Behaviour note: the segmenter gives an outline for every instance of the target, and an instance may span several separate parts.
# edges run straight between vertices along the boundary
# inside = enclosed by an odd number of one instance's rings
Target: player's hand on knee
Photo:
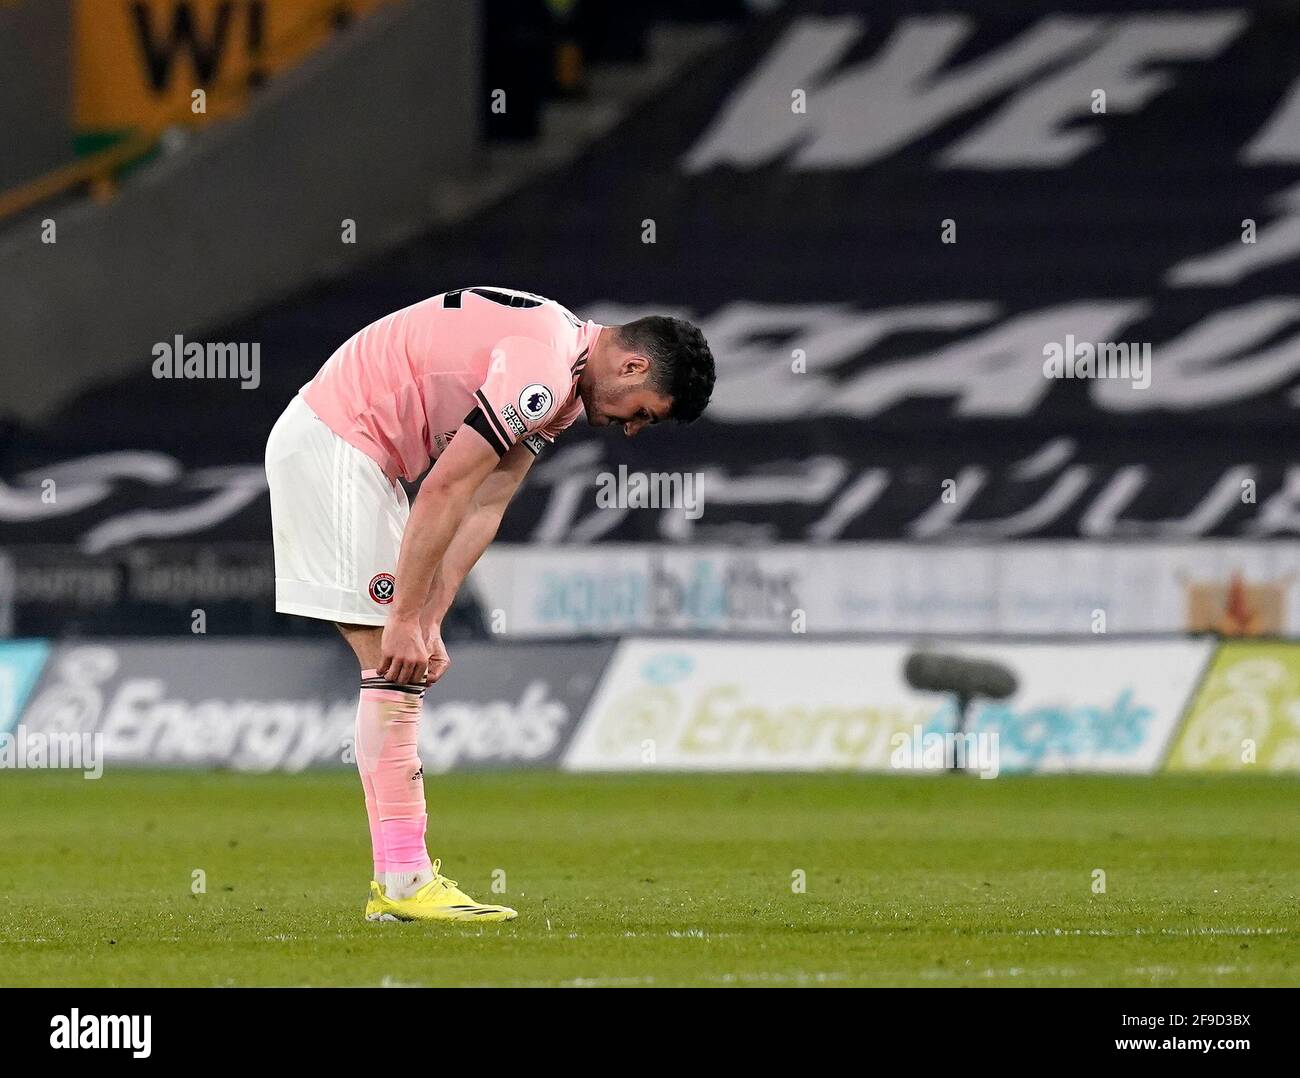
[[[429,651],[418,619],[390,619],[384,629],[381,640],[381,658],[378,668],[379,675],[396,684],[417,684],[424,681],[429,661]]]
[[[429,650],[428,661],[427,684],[432,684],[438,681],[449,669],[451,661],[441,637],[439,629],[435,628],[429,632],[428,644]]]

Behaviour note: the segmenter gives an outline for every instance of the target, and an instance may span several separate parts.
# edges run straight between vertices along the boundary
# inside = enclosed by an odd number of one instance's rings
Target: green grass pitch
[[[361,916],[370,860],[363,805],[356,775],[342,772],[286,775],[110,771],[98,782],[65,772],[0,772],[0,983],[7,985],[796,985],[1045,986],[1300,985],[1300,782],[1279,778],[919,777],[820,775],[573,775],[538,773],[428,775],[431,850],[470,895],[515,905],[519,919],[504,925],[365,924]],[[495,869],[505,871],[506,894],[491,893]],[[206,874],[206,894],[191,893],[195,869]],[[1105,871],[1105,894],[1093,893],[1096,869]],[[795,893],[796,869],[806,877],[806,893]]]

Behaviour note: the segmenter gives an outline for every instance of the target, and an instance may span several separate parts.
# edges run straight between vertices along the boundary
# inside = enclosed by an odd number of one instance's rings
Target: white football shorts
[[[270,496],[275,565],[276,611],[348,624],[384,625],[393,598],[400,541],[410,512],[407,496],[400,483],[390,483],[377,463],[333,432],[298,395],[292,400],[272,429],[267,443],[265,464]]]

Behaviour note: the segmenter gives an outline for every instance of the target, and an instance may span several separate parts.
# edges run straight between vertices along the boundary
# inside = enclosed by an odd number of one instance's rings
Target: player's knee
[[[382,658],[382,639],[383,627],[340,623],[335,623],[336,627],[354,652],[361,670],[376,669]]]

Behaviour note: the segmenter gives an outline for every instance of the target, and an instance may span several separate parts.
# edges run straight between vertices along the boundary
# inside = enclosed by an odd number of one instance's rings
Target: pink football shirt
[[[376,461],[391,481],[399,476],[413,481],[438,457],[462,423],[469,422],[501,455],[521,440],[535,455],[583,412],[575,383],[603,326],[579,320],[560,304],[536,295],[503,288],[476,287],[440,294],[395,312],[363,328],[340,347],[300,392],[310,408],[338,435]]]

